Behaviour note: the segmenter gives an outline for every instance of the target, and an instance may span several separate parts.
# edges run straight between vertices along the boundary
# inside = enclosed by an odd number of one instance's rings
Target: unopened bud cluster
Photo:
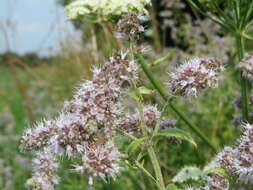
[[[178,94],[183,96],[186,97],[196,96],[200,94],[203,90],[209,87],[213,88],[218,86],[218,84],[220,77],[220,72],[224,70],[224,68],[220,63],[220,62],[215,59],[209,58],[194,58],[187,61],[183,64],[178,67],[174,72],[171,72],[170,76],[170,80],[168,84],[168,86],[170,93],[174,94]]]

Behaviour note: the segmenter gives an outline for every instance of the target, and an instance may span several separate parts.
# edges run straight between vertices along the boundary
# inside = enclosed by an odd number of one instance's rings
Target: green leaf
[[[149,95],[153,93],[155,91],[150,89],[149,89],[143,86],[140,87],[136,89],[138,90],[140,94]]]
[[[160,58],[155,61],[154,62],[152,65],[153,66],[158,65],[162,63],[171,59],[172,59],[172,58],[176,52],[176,49],[172,49],[174,50],[169,51],[165,56]]]
[[[168,184],[166,188],[166,190],[179,190],[177,186],[173,184]]]
[[[141,87],[134,89],[128,92],[128,95],[133,98],[133,99],[137,101],[141,101],[142,99],[142,95],[149,95],[153,93],[154,91],[143,86],[142,85]]]
[[[139,146],[140,146],[145,142],[146,138],[147,137],[142,137],[144,138],[137,139],[131,142],[129,146],[127,147],[127,151],[130,153],[134,153]]]
[[[179,138],[185,140],[189,142],[196,147],[197,147],[197,145],[193,138],[192,139],[191,135],[180,129],[174,128],[170,128],[172,129],[167,129],[162,131],[158,133],[154,136],[154,139],[162,137],[174,137]]]
[[[229,179],[229,175],[225,169],[219,168],[213,168],[215,169],[211,169],[207,171],[206,172],[207,176],[209,174],[218,173],[222,175],[226,178]]]

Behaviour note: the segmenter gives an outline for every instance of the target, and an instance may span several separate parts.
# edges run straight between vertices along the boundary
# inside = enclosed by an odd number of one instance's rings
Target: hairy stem
[[[168,93],[167,92],[160,82],[157,80],[149,68],[149,67],[146,63],[143,57],[139,55],[136,55],[137,58],[144,72],[152,84],[161,96],[165,101],[168,101],[169,97]],[[193,124],[191,122],[180,110],[178,110],[176,106],[170,101],[169,104],[172,110],[181,118],[194,133],[198,136],[211,148],[216,152],[217,150],[216,148],[202,132]]]

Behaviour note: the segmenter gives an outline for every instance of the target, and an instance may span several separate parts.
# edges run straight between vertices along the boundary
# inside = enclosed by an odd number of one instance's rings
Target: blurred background
[[[31,156],[19,152],[19,140],[23,130],[39,120],[56,115],[58,110],[62,107],[64,101],[72,96],[74,89],[82,80],[90,78],[90,67],[108,58],[120,44],[115,38],[110,25],[96,25],[67,22],[63,7],[72,1],[70,0],[0,0],[0,7],[0,189],[7,190],[25,190],[25,182],[31,175]],[[238,133],[235,117],[238,111],[234,107],[232,103],[239,93],[238,78],[233,68],[234,40],[206,18],[197,14],[181,0],[158,0],[153,3],[149,21],[145,23],[146,33],[140,42],[149,48],[147,59],[151,62],[165,55],[167,60],[153,67],[153,71],[159,75],[161,81],[166,83],[167,75],[171,67],[187,58],[195,56],[211,56],[219,58],[226,66],[223,83],[219,89],[208,91],[197,100],[189,102],[183,99],[178,99],[176,103],[200,128],[215,144],[220,146],[232,144]],[[186,143],[168,146],[166,140],[160,144],[158,149],[164,175],[167,181],[182,167],[192,165],[203,166],[210,160],[212,155],[201,142],[198,138],[199,146],[195,149]],[[155,189],[147,179],[134,169],[124,171],[116,180],[106,183],[97,180],[93,189]],[[55,189],[66,190],[83,190],[87,182],[86,178],[63,168],[71,168],[67,160],[63,160],[61,174],[61,184]],[[147,98],[148,102],[160,102],[157,94]],[[177,119],[176,115],[168,109],[168,118]],[[177,126],[183,129],[189,129],[179,120]],[[91,37],[95,32],[97,38],[94,51],[94,44]],[[144,76],[141,82],[149,86]]]

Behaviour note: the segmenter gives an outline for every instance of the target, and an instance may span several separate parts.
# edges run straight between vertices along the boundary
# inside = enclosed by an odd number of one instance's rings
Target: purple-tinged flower
[[[207,184],[204,188],[204,190],[228,190],[229,188],[229,180],[227,179],[222,175],[218,173],[214,173],[210,178],[209,176],[207,180]]]
[[[144,20],[146,20],[146,17],[136,13],[129,13],[131,14],[126,14],[123,18],[118,21],[117,26],[117,30],[116,37],[121,38],[127,38],[130,40],[135,41],[140,39],[140,35],[145,31],[144,27],[141,25]]]
[[[118,163],[121,155],[117,148],[116,148],[112,142],[109,141],[104,144],[98,145],[96,144],[90,145],[86,152],[83,156],[82,159],[83,165],[81,166],[76,166],[75,171],[76,171],[89,176],[89,184],[93,184],[93,177],[100,177],[104,179],[105,179],[106,176],[112,177],[114,179],[121,169],[121,168]]]
[[[117,126],[121,129],[125,131],[125,132],[137,134],[141,132],[141,127],[140,129],[141,121],[141,113],[138,112],[140,111],[136,111],[135,113],[126,115],[121,117],[117,122]],[[144,106],[143,111],[145,125],[149,128],[155,128],[156,125],[158,120],[160,119],[161,115],[160,111],[155,107],[150,105],[146,106]]]
[[[155,127],[157,123],[160,119],[161,115],[160,111],[155,106],[147,105],[149,106],[145,106],[143,111],[144,113],[144,117],[145,123],[147,126],[147,127],[151,128],[155,128]]]
[[[225,169],[228,173],[233,174],[235,173],[235,166],[236,160],[235,156],[236,154],[236,150],[230,147],[224,147],[224,149],[219,153],[218,154],[215,159],[216,166],[217,168],[221,168]]]
[[[141,124],[140,115],[137,113],[133,114],[128,114],[119,119],[118,124],[119,128],[128,133],[131,133],[136,134],[140,133],[141,130],[140,127]]]
[[[237,150],[237,154],[236,156],[238,161],[236,163],[236,172],[239,177],[239,181],[243,182],[247,184],[248,184],[252,183],[253,179],[253,126],[249,124],[245,124],[247,125],[244,125],[244,131],[242,136],[237,143],[236,150]]]
[[[168,86],[170,93],[175,94],[179,94],[186,97],[196,96],[202,92],[205,89],[209,87],[217,87],[218,85],[219,80],[220,76],[220,72],[224,70],[224,68],[220,63],[220,62],[215,59],[209,58],[194,58],[190,60],[185,62],[184,64],[179,66],[174,72],[171,72],[170,76],[170,80],[168,84]]]
[[[45,121],[40,122],[33,128],[28,128],[24,133],[21,139],[21,143],[20,147],[22,151],[36,151],[48,145],[49,141],[50,138],[54,135],[56,131],[55,129],[55,125],[53,121],[43,120]]]
[[[91,137],[93,133],[97,129],[93,129],[86,127],[88,126],[85,127],[86,122],[85,118],[82,117],[82,115],[76,115],[72,113],[62,113],[55,122],[55,124],[57,128],[57,133],[55,136],[50,139],[50,149],[57,154],[61,155],[64,153],[70,157],[76,156],[79,152],[79,154],[84,153],[87,142]]]
[[[33,161],[33,170],[34,172],[32,178],[27,181],[27,186],[31,187],[31,189],[36,190],[54,190],[54,186],[59,183],[59,178],[56,173],[58,168],[58,164],[56,158],[49,152],[45,150],[46,151],[40,152],[39,151],[36,155],[36,157]]]

